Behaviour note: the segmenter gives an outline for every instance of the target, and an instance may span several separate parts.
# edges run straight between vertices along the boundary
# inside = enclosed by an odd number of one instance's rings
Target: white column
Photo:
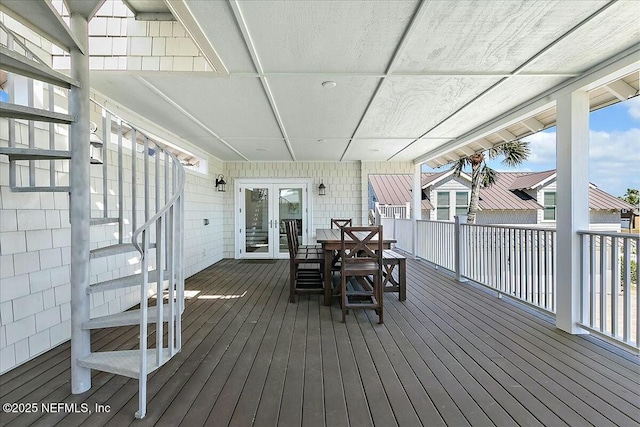
[[[589,134],[589,106],[588,93],[584,91],[576,91],[557,100],[557,230],[557,283],[556,327],[573,334],[587,332],[577,325],[580,317],[580,279],[581,275],[580,238],[576,231],[589,229],[589,192],[588,169]]]
[[[418,232],[417,221],[421,219],[421,207],[422,197],[421,172],[422,164],[420,163],[414,165],[412,185],[412,232],[413,230],[412,239],[412,253],[415,258],[417,255],[417,250]]]
[[[89,186],[90,174],[89,127],[90,113],[89,88],[90,90],[88,57],[75,48],[71,48],[71,75],[82,84],[80,88],[72,87],[70,91],[70,113],[75,116],[75,122],[70,125],[70,145],[72,154],[70,168],[70,183],[71,187],[70,200],[71,235],[71,390],[73,394],[85,392],[91,387],[91,369],[77,366],[77,360],[90,354],[90,330],[82,330],[82,323],[89,320],[90,312],[89,296],[85,293],[89,282],[89,266],[90,190]],[[88,44],[88,28],[87,19],[80,15],[71,13],[71,29],[78,39]]]

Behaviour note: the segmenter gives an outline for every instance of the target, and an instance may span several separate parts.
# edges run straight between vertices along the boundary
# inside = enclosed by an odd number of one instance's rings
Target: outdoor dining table
[[[324,280],[324,305],[331,305],[332,289],[331,269],[332,265],[333,251],[337,251],[341,250],[341,229],[316,229],[316,241],[321,244],[325,255],[324,270],[323,274]],[[392,243],[396,243],[398,240],[391,238],[384,238],[383,243],[383,249],[390,249]],[[347,236],[345,236],[345,242],[347,247],[350,247],[349,242],[351,239]],[[376,238],[371,240],[372,243],[377,242]],[[367,233],[362,233],[366,236]]]

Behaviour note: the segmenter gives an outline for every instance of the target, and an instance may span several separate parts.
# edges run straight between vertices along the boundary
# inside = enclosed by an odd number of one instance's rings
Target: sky
[[[601,189],[615,196],[623,196],[628,188],[640,189],[640,96],[590,113],[589,180]],[[521,166],[516,169],[510,169],[501,164],[499,159],[490,163],[491,168],[501,171],[526,171],[537,172],[556,168],[556,155],[555,150],[556,128],[552,127],[544,131],[529,136],[523,139],[530,142],[531,154],[528,160]],[[435,171],[445,170],[441,168]]]

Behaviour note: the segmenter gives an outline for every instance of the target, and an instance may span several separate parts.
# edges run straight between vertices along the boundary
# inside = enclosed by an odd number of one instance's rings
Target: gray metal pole
[[[77,359],[90,355],[90,331],[82,329],[82,323],[90,319],[90,301],[85,289],[89,284],[89,267],[90,189],[90,147],[89,142],[90,100],[89,64],[88,56],[83,55],[78,49],[72,48],[71,53],[71,76],[82,84],[80,88],[72,87],[70,91],[70,111],[76,121],[70,125],[70,144],[71,152],[70,179],[71,257],[71,391],[76,394],[84,392],[91,388],[91,370],[77,365]],[[88,24],[86,18],[78,14],[71,14],[71,30],[78,39],[88,44]]]

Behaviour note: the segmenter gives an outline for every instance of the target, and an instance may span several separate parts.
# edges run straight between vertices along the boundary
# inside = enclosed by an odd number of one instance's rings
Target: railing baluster
[[[108,170],[107,166],[109,162],[108,161],[108,147],[109,137],[111,133],[111,115],[105,110],[103,110],[102,118],[103,120],[103,136],[102,157],[103,161],[102,166],[103,197],[103,217],[106,218],[108,217]]]
[[[8,147],[15,147],[16,141],[16,126],[15,119],[9,117],[8,122]],[[15,80],[14,73],[9,72],[7,75],[7,88],[10,102],[15,103]],[[15,160],[10,160],[9,165],[9,184],[11,188],[16,187],[16,164]],[[12,33],[8,31],[7,36],[7,47],[10,51],[14,49],[14,37]]]
[[[619,336],[618,316],[619,314],[619,303],[618,299],[620,287],[620,266],[618,240],[615,236],[612,239],[611,264],[611,321],[612,325],[611,330],[611,334],[615,337]]]
[[[117,132],[118,144],[118,237],[119,244],[123,244],[124,234],[124,173],[122,136],[122,128],[121,121],[118,119],[117,124],[118,134]]]
[[[144,170],[144,222],[148,221],[150,217],[150,201],[149,188],[150,184],[149,169],[149,142],[147,137],[143,135],[143,146],[144,152],[143,156]]]
[[[629,343],[631,340],[631,273],[630,269],[631,249],[631,239],[625,239],[623,253],[623,271],[622,269],[623,284],[623,341]],[[636,307],[640,308],[640,306]]]
[[[600,282],[599,314],[600,331],[606,331],[606,294],[607,296],[606,287],[606,275],[607,259],[606,255],[607,249],[607,237],[602,235],[601,234],[600,239]]]
[[[49,160],[49,185],[53,187],[56,185],[56,160]],[[55,109],[55,100],[54,87],[51,83],[48,86],[48,110],[53,112]],[[55,150],[55,124],[50,122],[48,126],[49,134],[49,150]]]
[[[141,308],[140,331],[140,351],[141,355],[140,360],[139,398],[139,408],[140,413],[138,418],[144,417],[146,410],[146,400],[147,364],[147,333],[148,311],[148,287],[149,273],[148,269],[149,265],[148,255],[149,247],[149,235],[148,230],[142,231],[143,251],[141,255],[142,259],[142,274],[143,282],[141,287],[140,304]]]
[[[35,122],[32,120],[28,120],[28,145],[30,149],[35,149]],[[28,104],[29,107],[34,107],[34,80],[30,78],[27,78],[27,82]],[[35,160],[28,160],[29,180],[29,186],[36,186],[35,171]],[[27,53],[26,57],[33,60],[33,55]]]
[[[596,303],[595,305],[596,296],[596,246],[595,248],[596,242],[595,236],[591,235],[589,240],[590,246],[590,276],[589,283],[590,287],[589,291],[590,297],[589,299],[590,303],[590,313],[588,325],[592,327],[596,326],[595,325],[596,313]]]
[[[137,228],[137,180],[136,172],[137,168],[137,134],[135,129],[131,129],[130,133],[131,135],[131,145],[132,167],[132,220],[132,231],[135,231]]]

